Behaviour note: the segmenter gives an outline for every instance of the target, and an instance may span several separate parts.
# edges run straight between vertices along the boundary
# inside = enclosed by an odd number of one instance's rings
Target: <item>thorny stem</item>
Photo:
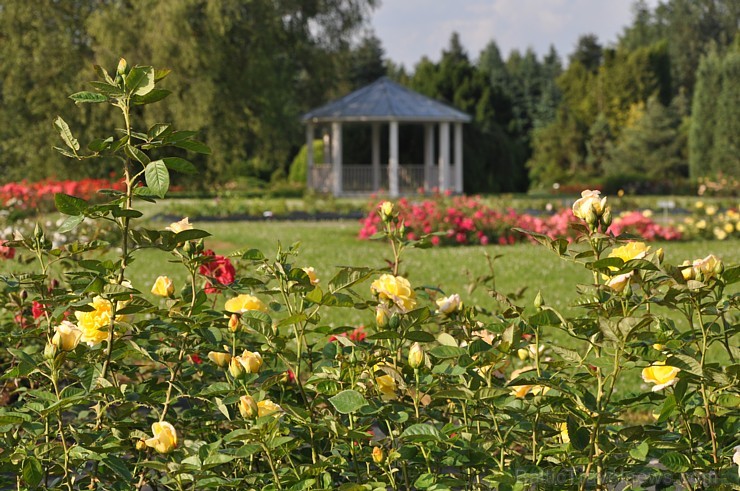
[[[64,455],[64,480],[68,490],[72,491],[72,487],[71,478],[69,472],[69,450],[67,446],[61,409],[59,409],[57,413],[58,421],[58,431],[62,444]],[[61,394],[58,387],[58,376],[57,359],[51,361],[52,369],[51,379],[56,397],[58,402],[61,401]]]
[[[718,455],[717,440],[715,432],[714,423],[712,419],[707,392],[706,384],[703,377],[703,372],[705,365],[705,361],[708,345],[708,333],[703,321],[700,306],[696,303],[696,299],[692,297],[692,302],[696,310],[699,325],[702,335],[701,355],[700,364],[702,378],[700,386],[704,407],[706,424],[710,435],[712,446],[712,456],[714,465],[718,463]]]

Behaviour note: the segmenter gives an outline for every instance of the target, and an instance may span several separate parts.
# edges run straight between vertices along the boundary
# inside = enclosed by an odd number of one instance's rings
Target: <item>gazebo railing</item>
[[[439,182],[439,171],[437,166],[430,167],[420,164],[401,164],[399,168],[398,175],[399,189],[401,193],[409,194],[425,188],[430,189],[437,187]],[[343,164],[342,169],[342,193],[370,193],[375,192],[372,166],[368,164],[355,164],[351,165]],[[332,192],[332,164],[319,164],[313,166],[311,180],[314,189],[320,192]],[[380,166],[380,172],[379,189],[389,190],[388,164]],[[454,187],[454,173],[451,172],[449,183]]]

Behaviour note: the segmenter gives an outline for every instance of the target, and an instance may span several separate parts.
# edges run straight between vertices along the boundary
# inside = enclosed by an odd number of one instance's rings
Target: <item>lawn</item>
[[[401,272],[416,286],[427,286],[439,288],[447,294],[459,293],[464,301],[493,309],[494,303],[486,288],[481,287],[469,292],[474,279],[489,272],[486,254],[495,259],[495,288],[503,294],[515,294],[524,290],[518,304],[530,306],[538,290],[546,293],[546,301],[555,308],[569,310],[569,306],[577,299],[576,284],[591,282],[591,274],[581,266],[564,261],[541,247],[527,243],[508,246],[491,245],[407,250],[403,258]],[[260,249],[268,258],[276,252],[278,241],[285,247],[299,240],[302,250],[295,263],[299,266],[313,266],[321,279],[328,280],[339,266],[366,266],[380,268],[387,266],[385,260],[392,255],[388,244],[378,241],[361,241],[356,238],[359,224],[352,221],[296,222],[196,222],[195,226],[210,232],[214,236],[206,240],[206,246],[221,254],[252,248]],[[728,263],[740,263],[740,249],[736,241],[654,243],[665,249],[667,261],[677,264],[686,259],[694,259],[713,253]],[[151,284],[159,274],[168,274],[180,282],[184,281],[185,273],[167,262],[168,254],[156,251],[142,255],[131,266],[133,277],[138,278],[146,285]],[[362,319],[348,318],[335,321],[345,323],[362,323]],[[356,315],[357,311],[351,310],[350,315]]]

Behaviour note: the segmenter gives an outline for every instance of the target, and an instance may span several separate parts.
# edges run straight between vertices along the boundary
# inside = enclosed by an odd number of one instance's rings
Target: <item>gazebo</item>
[[[449,190],[459,193],[463,192],[463,137],[462,124],[470,122],[471,118],[468,114],[399,85],[386,77],[382,77],[373,83],[303,115],[302,120],[306,125],[307,155],[307,184],[309,188],[323,192],[332,192],[335,196],[370,193],[386,188],[391,197],[397,197],[402,193],[412,193],[421,188],[427,191],[437,187],[441,192]],[[342,123],[368,123],[371,127],[371,164],[344,164],[342,157]],[[424,163],[399,163],[399,127],[401,123],[423,124],[424,128]],[[323,163],[314,163],[313,144],[317,125],[330,125],[329,142],[329,159],[325,158]],[[388,162],[381,164],[381,127],[384,123],[388,125]],[[454,159],[450,161],[450,129],[454,128]],[[435,166],[435,128],[438,134],[438,150]]]

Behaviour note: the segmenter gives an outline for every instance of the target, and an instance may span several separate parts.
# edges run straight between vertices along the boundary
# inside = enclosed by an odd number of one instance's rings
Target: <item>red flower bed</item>
[[[564,209],[554,214],[540,217],[527,214],[521,214],[511,210],[501,211],[490,208],[477,197],[458,196],[454,197],[437,196],[433,199],[413,204],[403,197],[395,205],[399,212],[399,219],[405,223],[408,240],[414,240],[424,235],[439,232],[444,234],[432,236],[430,240],[433,245],[455,245],[496,243],[504,245],[531,240],[528,236],[515,232],[512,228],[519,228],[550,236],[571,238],[575,235],[569,224],[581,221],[574,217],[570,209]],[[623,232],[629,232],[643,236],[647,240],[680,240],[680,233],[673,228],[660,226],[637,211],[615,220],[610,230],[616,235]],[[371,209],[366,217],[361,220],[362,228],[359,233],[359,238],[367,239],[383,229],[383,224],[377,211],[379,204]]]
[[[67,180],[63,181],[46,180],[37,182],[22,181],[14,183],[10,183],[0,186],[0,207],[12,207],[20,209],[40,209],[40,211],[50,211],[54,209],[54,193],[64,193],[88,200],[92,198],[102,189],[108,189],[125,190],[125,185],[123,181],[112,181],[105,179],[93,179],[89,178],[78,181]]]

